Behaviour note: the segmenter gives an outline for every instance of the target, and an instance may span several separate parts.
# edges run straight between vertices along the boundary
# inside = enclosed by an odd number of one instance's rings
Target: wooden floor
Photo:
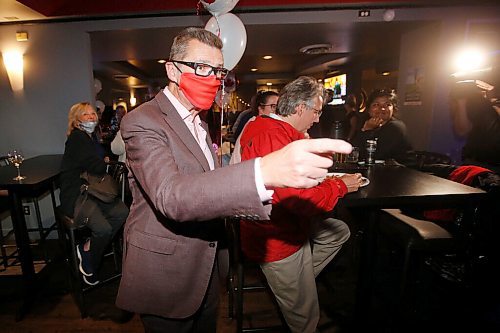
[[[65,276],[66,268],[62,261],[55,259],[43,269],[39,275],[43,285],[29,313],[18,323],[15,319],[20,303],[20,276],[10,276],[7,271],[0,275],[0,332],[144,332],[139,317],[116,308],[114,302],[119,282],[114,282],[94,291],[88,295],[89,318],[81,319],[73,298],[67,291]],[[420,322],[407,322],[404,329],[390,330],[394,308],[394,298],[396,290],[399,267],[391,251],[387,260],[378,263],[379,272],[376,276],[376,289],[373,296],[372,317],[373,324],[369,332],[434,332],[439,328],[443,332],[464,332],[468,331],[477,332],[500,332],[500,302],[498,288],[491,290],[490,283],[483,288],[473,290],[450,286],[434,275],[430,275],[422,289],[423,293],[418,298],[419,306],[417,315]],[[353,236],[332,265],[328,266],[318,279],[318,292],[322,311],[319,329],[321,333],[346,333],[355,332],[353,318],[356,275],[356,236]],[[245,325],[280,324],[279,318],[271,301],[266,293],[248,293],[245,297]],[[236,332],[235,321],[228,317],[228,297],[225,291],[221,295],[217,332],[222,333]],[[487,323],[492,329],[472,329]]]
[[[20,271],[18,267],[9,268],[0,278],[0,332],[143,332],[142,325],[138,316],[121,310],[115,307],[114,301],[118,287],[118,281],[114,282],[94,291],[87,296],[89,313],[88,318],[82,319],[72,296],[67,291],[67,285],[64,278],[65,270],[64,264],[55,262],[48,265],[40,275],[43,286],[29,312],[21,321],[16,322],[15,318],[20,304],[20,278],[14,274]],[[245,297],[245,326],[280,325],[279,317],[269,295],[264,292],[248,292]],[[236,332],[236,321],[228,317],[228,296],[225,290],[221,291],[217,333]],[[322,332],[340,332],[338,324],[332,322],[331,318],[324,314],[321,323],[323,327]],[[320,283],[319,290],[322,296],[327,297],[328,293],[325,286]],[[333,306],[326,301],[326,307]],[[250,275],[255,273],[250,271]]]

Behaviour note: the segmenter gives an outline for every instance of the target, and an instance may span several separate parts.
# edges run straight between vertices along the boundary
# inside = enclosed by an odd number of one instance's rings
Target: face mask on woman
[[[97,121],[83,121],[85,122],[80,122],[80,126],[79,124],[80,129],[90,134],[94,132],[95,128],[97,125]]]

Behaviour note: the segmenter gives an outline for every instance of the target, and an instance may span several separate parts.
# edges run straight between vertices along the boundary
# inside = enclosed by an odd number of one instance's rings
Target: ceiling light
[[[161,64],[166,63],[166,60],[162,59],[158,60],[157,62]]]
[[[271,55],[268,55],[261,57],[265,60],[269,60],[273,58]]]
[[[267,86],[271,86],[274,85],[270,82],[267,82],[266,84]]]
[[[305,46],[299,49],[299,52],[307,54],[322,54],[333,53],[333,46],[330,44],[313,44],[315,45],[311,45]]]
[[[129,77],[129,75],[123,74],[116,74],[112,76],[116,79],[128,79]]]
[[[251,71],[254,72],[258,71],[258,69],[256,68],[251,68]]]
[[[386,76],[390,75],[390,72],[389,71],[385,71],[381,74],[384,76]]]

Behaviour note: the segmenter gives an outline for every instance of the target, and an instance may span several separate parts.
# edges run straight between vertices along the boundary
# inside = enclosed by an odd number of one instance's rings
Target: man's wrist
[[[265,180],[262,173],[261,166],[262,159],[263,158],[259,157],[255,159],[254,170],[255,168],[255,182],[259,197],[262,202],[266,202],[271,200],[273,195],[274,191],[270,190],[267,190],[265,186]]]

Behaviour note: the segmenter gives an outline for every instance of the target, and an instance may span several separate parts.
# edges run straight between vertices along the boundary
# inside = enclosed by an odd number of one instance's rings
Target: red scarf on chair
[[[456,169],[450,174],[449,179],[450,180],[466,185],[471,186],[476,177],[484,173],[493,171],[488,169],[476,166],[469,165],[467,166],[461,166]],[[428,210],[423,212],[424,217],[429,220],[437,222],[452,222],[455,218],[456,213],[455,209],[438,209],[434,210]]]

